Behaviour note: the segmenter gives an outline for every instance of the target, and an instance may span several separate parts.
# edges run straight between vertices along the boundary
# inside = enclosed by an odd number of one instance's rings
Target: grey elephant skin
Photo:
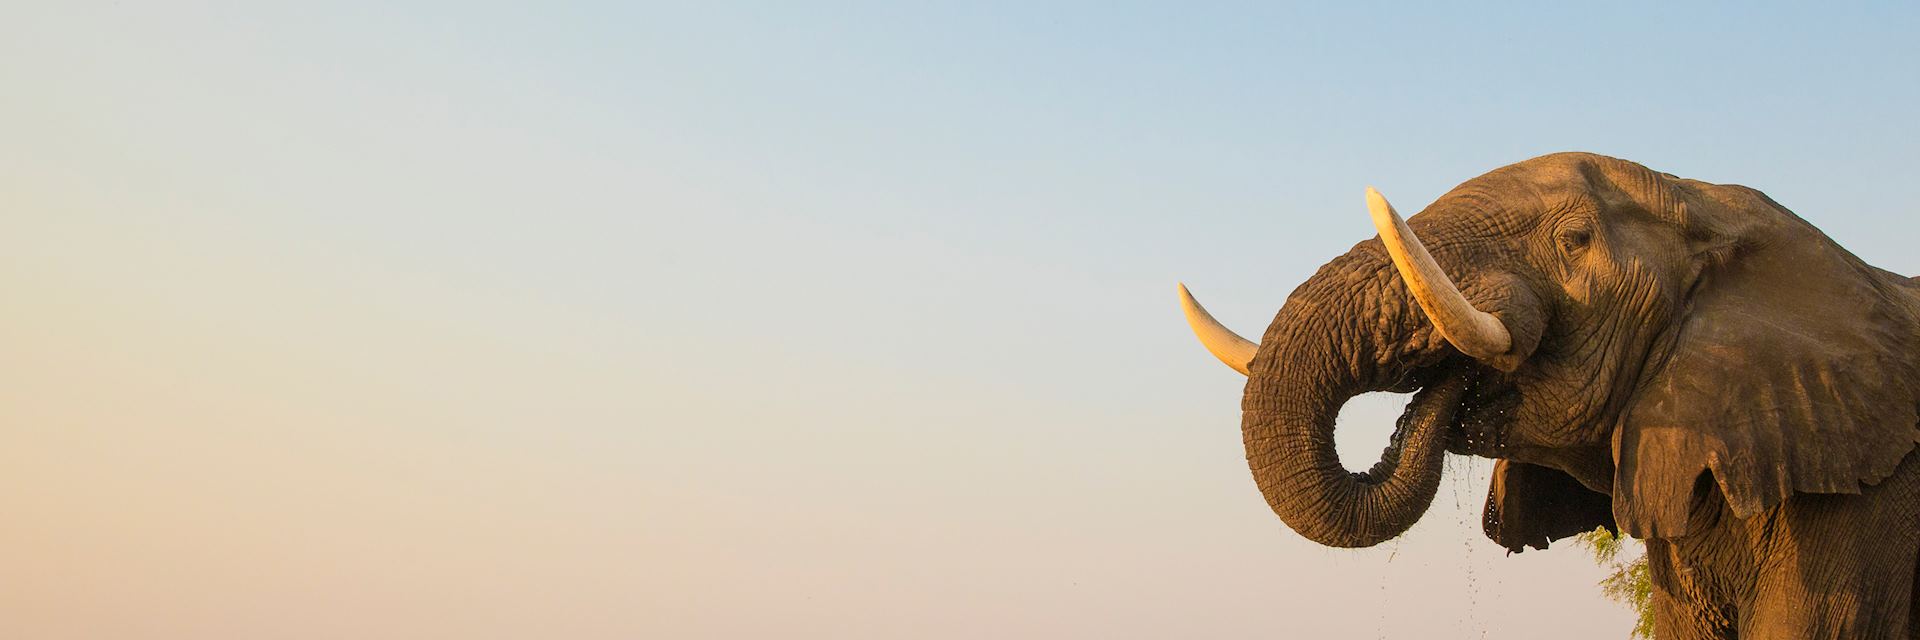
[[[1257,344],[1228,333],[1181,289],[1191,322],[1211,351],[1246,374],[1242,428],[1249,467],[1268,505],[1290,529],[1319,543],[1341,547],[1369,546],[1402,534],[1432,503],[1447,452],[1498,459],[1484,509],[1485,535],[1515,553],[1602,526],[1646,540],[1658,638],[1913,638],[1920,527],[1920,465],[1910,455],[1920,434],[1920,284],[1867,264],[1756,189],[1684,179],[1617,158],[1562,152],[1503,167],[1461,184],[1408,220],[1372,193],[1377,236],[1336,257],[1291,293]],[[1334,418],[1348,399],[1370,391],[1416,392],[1380,460],[1366,472],[1348,472],[1333,449]]]

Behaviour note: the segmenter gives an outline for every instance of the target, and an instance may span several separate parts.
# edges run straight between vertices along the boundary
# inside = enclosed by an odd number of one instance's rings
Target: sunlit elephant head
[[[1920,380],[1914,356],[1920,331],[1910,280],[1866,265],[1806,222],[1754,189],[1687,180],[1604,156],[1564,152],[1513,164],[1463,183],[1406,221],[1376,191],[1366,194],[1379,235],[1336,257],[1291,293],[1258,344],[1231,334],[1180,289],[1190,322],[1208,349],[1248,377],[1243,398],[1243,438],[1253,475],[1270,506],[1290,528],[1322,544],[1346,547],[1374,545],[1406,531],[1434,498],[1445,452],[1499,458],[1484,522],[1489,537],[1514,551],[1600,526],[1615,526],[1636,537],[1671,537],[1687,532],[1689,508],[1717,492],[1738,517],[1748,517],[1796,492],[1853,493],[1888,476],[1914,443]],[[1364,391],[1416,392],[1385,453],[1368,472],[1349,472],[1338,460],[1331,433],[1342,404]]]

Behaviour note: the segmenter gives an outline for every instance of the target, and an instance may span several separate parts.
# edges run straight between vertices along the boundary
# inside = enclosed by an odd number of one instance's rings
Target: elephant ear
[[[1483,516],[1483,529],[1489,538],[1515,554],[1528,548],[1547,549],[1551,541],[1594,530],[1599,527],[1615,528],[1610,498],[1585,487],[1570,475],[1552,468],[1500,459],[1496,464]]]
[[[1685,302],[1666,362],[1629,401],[1614,432],[1614,516],[1626,533],[1642,538],[1686,535],[1690,508],[1710,497],[1707,473],[1737,517],[1749,518],[1799,492],[1856,494],[1890,475],[1915,444],[1920,379],[1915,361],[1920,334],[1914,282],[1867,265],[1810,225],[1757,191],[1743,187],[1663,180],[1670,196],[1668,218],[1685,230],[1700,273]]]

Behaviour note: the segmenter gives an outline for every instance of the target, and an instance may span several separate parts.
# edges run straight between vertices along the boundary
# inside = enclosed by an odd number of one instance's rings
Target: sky
[[[1509,556],[1478,531],[1490,461],[1452,458],[1434,508],[1407,536],[1364,551],[1320,548],[1272,516],[1249,479],[1238,431],[1241,378],[1200,349],[1180,319],[1173,283],[1183,281],[1228,325],[1257,336],[1293,286],[1371,232],[1361,194],[1374,184],[1409,213],[1483,171],[1555,150],[1602,152],[1683,176],[1761,188],[1876,266],[1915,275],[1920,153],[1920,9],[1913,6],[1480,6],[1469,10],[1348,3],[1339,8],[1177,3],[0,3],[0,593],[0,636],[11,638],[708,638],[1625,637],[1632,616],[1594,586],[1605,572],[1572,545]],[[1342,413],[1339,447],[1351,467],[1372,464],[1405,397],[1370,394]]]

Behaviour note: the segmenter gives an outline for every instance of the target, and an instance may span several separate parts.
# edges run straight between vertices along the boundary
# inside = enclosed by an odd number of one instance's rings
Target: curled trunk
[[[1433,377],[1409,405],[1381,459],[1366,472],[1349,472],[1341,463],[1333,439],[1335,417],[1347,401],[1360,393],[1410,385],[1400,379],[1413,372],[1410,366],[1394,371],[1382,370],[1376,362],[1402,362],[1412,317],[1402,299],[1385,286],[1371,291],[1336,290],[1354,280],[1347,269],[1379,270],[1383,262],[1358,250],[1324,269],[1291,297],[1262,341],[1262,350],[1253,363],[1243,401],[1243,434],[1249,466],[1269,506],[1291,529],[1321,544],[1339,547],[1372,546],[1404,533],[1429,507],[1438,487],[1445,451],[1445,431],[1470,381],[1464,372]],[[1338,299],[1351,301],[1345,305],[1328,305]]]

